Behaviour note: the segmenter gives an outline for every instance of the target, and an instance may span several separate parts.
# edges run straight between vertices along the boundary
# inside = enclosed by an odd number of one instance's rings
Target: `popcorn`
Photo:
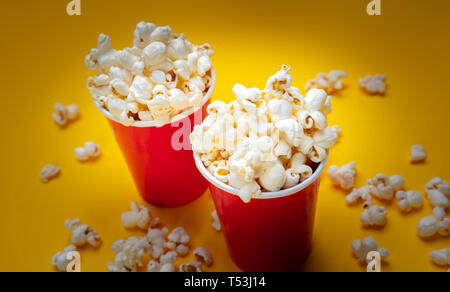
[[[381,94],[381,95],[385,93],[386,87],[385,81],[386,79],[386,75],[376,74],[378,75],[373,76],[369,75],[365,77],[359,81],[361,88],[365,91],[370,94]]]
[[[187,245],[190,241],[190,237],[187,233],[185,229],[181,227],[179,227],[175,229],[168,235],[169,242],[170,241],[174,243]]]
[[[112,272],[137,272],[139,268],[143,266],[143,259],[145,255],[152,251],[152,247],[148,241],[146,237],[138,238],[140,237],[131,237],[127,240],[121,240],[114,243],[112,247],[113,252],[116,254],[115,261],[114,263],[110,262],[108,264],[108,269]]]
[[[161,265],[161,264],[153,260],[151,261],[150,261],[147,267],[147,272],[175,272],[175,266],[172,264],[174,263],[169,263]]]
[[[97,232],[93,230],[90,226],[86,225],[81,225],[79,219],[73,220],[69,219],[65,222],[65,227],[73,232],[71,242],[76,246],[82,246],[88,244],[94,247],[98,247],[101,243],[101,239]]]
[[[176,251],[179,256],[186,256],[188,253],[190,249],[188,246],[181,244],[180,244],[176,247]]]
[[[423,145],[415,145],[411,147],[411,154],[410,159],[411,163],[415,163],[424,162],[426,158],[426,154],[425,149]]]
[[[389,182],[394,191],[398,191],[404,188],[405,181],[404,178],[399,175],[394,175],[389,178]]]
[[[328,94],[332,94],[338,91],[343,89],[343,84],[340,79],[349,77],[346,73],[340,70],[333,70],[329,74],[323,73],[317,74],[316,79],[309,80],[306,86],[306,90],[315,89],[321,89],[325,90]]]
[[[445,248],[447,249],[438,250],[431,252],[430,255],[431,258],[434,263],[441,266],[450,266],[450,248]]]
[[[170,251],[172,252],[168,252],[160,257],[160,263],[163,265],[168,264],[172,264],[176,262],[177,260],[178,255],[177,252],[176,252]]]
[[[165,234],[168,232],[167,228],[162,228],[164,229],[149,229],[146,237],[149,243],[152,247],[151,254],[153,258],[154,259],[158,259],[163,255],[165,250],[166,244]]]
[[[42,182],[45,183],[49,182],[51,179],[55,178],[59,175],[60,171],[60,170],[59,166],[53,165],[45,165],[39,174],[40,177]]]
[[[396,197],[399,202],[398,201],[398,206],[402,211],[409,212],[413,209],[418,209],[422,207],[423,201],[424,200],[423,196],[419,193],[415,191],[410,191],[406,192],[402,191],[400,191],[396,193]]]
[[[157,27],[151,23],[142,22],[137,25],[134,35],[133,47],[117,51],[111,48],[111,39],[104,34],[100,35],[97,49],[92,49],[85,62],[88,68],[97,72],[97,76],[88,79],[88,88],[96,102],[127,126],[139,121],[153,121],[157,127],[170,123],[173,119],[178,119],[195,107],[201,106],[204,95],[212,85],[212,66],[211,57],[213,53],[209,45],[197,46],[191,44],[183,34],[175,35],[169,27]]]
[[[198,261],[204,263],[209,267],[212,266],[213,262],[210,252],[205,248],[201,247],[199,247],[194,251],[194,255],[196,256]]]
[[[159,222],[159,218],[154,218],[151,214],[149,209],[143,206],[139,206],[136,202],[131,202],[131,211],[122,214],[122,223],[124,227],[130,229],[138,227],[137,228],[145,230],[149,227],[155,227]]]
[[[211,215],[213,220],[212,226],[216,231],[220,232],[222,228],[220,221],[218,217],[217,210],[214,210]]]
[[[313,89],[309,91],[304,100],[297,88],[291,87],[292,77],[289,66],[283,66],[281,70],[269,79],[265,89],[250,88],[237,84],[232,88],[237,100],[227,104],[220,102],[213,102],[207,107],[209,115],[202,124],[195,127],[190,137],[193,149],[197,153],[209,172],[219,180],[238,190],[238,194],[244,202],[249,202],[251,198],[260,196],[263,191],[273,192],[294,187],[312,176],[314,164],[320,163],[326,158],[328,150],[335,144],[338,138],[338,130],[328,126],[326,115],[331,112],[331,99],[324,90]]]
[[[390,256],[389,252],[385,249],[383,248],[379,248],[379,247],[376,241],[371,237],[367,237],[362,240],[362,241],[358,239],[358,240],[353,241],[352,246],[353,255],[357,258],[359,262],[364,263],[364,262],[368,262],[367,255],[371,252],[375,251],[380,253],[381,259],[384,260]]]
[[[417,226],[418,233],[420,237],[424,238],[428,238],[434,236],[435,234],[439,234],[442,236],[446,237],[450,235],[450,219],[445,217],[446,215],[445,210],[439,207],[435,207],[431,216],[425,217],[420,220]]]
[[[355,204],[359,201],[361,200],[365,202],[371,202],[372,200],[371,193],[370,195],[370,190],[368,186],[367,186],[357,189],[356,188],[352,190],[352,191],[346,198],[346,202],[349,204]]]
[[[59,103],[55,103],[54,107],[55,113],[52,114],[52,117],[56,123],[62,127],[66,127],[68,123],[76,120],[79,116],[79,107],[76,105],[71,104],[73,105],[63,106],[65,105]]]
[[[425,190],[432,205],[436,207],[440,207],[445,209],[450,207],[450,185],[447,181],[443,181],[441,178],[437,177],[431,180],[425,187]]]
[[[197,261],[192,261],[194,262],[191,262],[183,264],[180,265],[179,270],[181,272],[191,273],[196,272],[202,272],[202,263]]]
[[[345,165],[340,168],[337,166],[330,166],[328,173],[329,178],[336,184],[340,186],[341,188],[345,189],[349,189],[353,188],[356,174],[356,170],[355,168],[356,162],[352,162],[346,165]]]
[[[381,227],[385,225],[386,225],[387,219],[386,220],[387,213],[386,209],[384,207],[378,206],[373,205],[373,203],[369,201],[364,204],[364,211],[361,216],[360,219],[363,226],[377,227]]]
[[[63,272],[67,271],[67,267],[72,260],[73,259],[68,259],[68,256],[70,252],[72,252],[76,251],[76,246],[72,245],[65,248],[63,252],[59,252],[53,256],[52,261],[52,265],[59,271]]]
[[[76,158],[80,161],[85,162],[89,160],[98,158],[100,155],[100,146],[93,142],[86,142],[84,147],[80,147],[75,149],[75,154]]]
[[[402,188],[404,183],[404,179],[399,176],[394,176],[390,178],[383,174],[379,174],[374,178],[368,180],[367,184],[372,195],[373,195],[379,199],[384,200],[392,200],[394,196],[394,191]]]

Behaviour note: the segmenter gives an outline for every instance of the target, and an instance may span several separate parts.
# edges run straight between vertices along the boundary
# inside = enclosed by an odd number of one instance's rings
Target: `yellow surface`
[[[132,199],[142,203],[106,121],[94,106],[85,85],[87,77],[93,74],[84,67],[84,57],[95,44],[98,34],[104,32],[112,37],[114,47],[121,48],[131,45],[135,26],[141,19],[161,25],[171,25],[175,32],[184,32],[193,43],[209,42],[217,53],[213,60],[218,76],[218,84],[213,98],[229,101],[233,98],[231,87],[237,82],[250,86],[264,87],[266,79],[284,64],[292,65],[295,84],[303,90],[306,81],[319,72],[341,69],[349,73],[345,89],[334,98],[334,112],[330,117],[331,124],[339,124],[344,131],[340,143],[332,150],[330,165],[357,161],[359,186],[379,172],[404,175],[408,189],[423,191],[424,184],[435,175],[450,179],[448,147],[450,143],[448,77],[450,73],[450,1],[382,1],[382,17],[368,17],[364,9],[369,0],[353,1],[145,1],[82,0],[82,17],[68,17],[64,7],[70,1],[30,0],[3,3],[0,15],[1,38],[2,128],[2,192],[0,198],[0,271],[53,271],[50,261],[53,254],[69,244],[70,232],[63,227],[67,218],[79,218],[97,230],[105,240],[100,250],[86,249],[82,251],[82,271],[105,271],[107,262],[115,257],[109,247],[114,241],[139,233],[126,231],[121,227],[120,214],[127,210]],[[351,256],[351,241],[370,235],[393,254],[383,271],[445,271],[431,263],[428,254],[432,250],[450,247],[450,239],[439,238],[427,241],[418,238],[415,227],[420,218],[432,213],[428,201],[422,210],[408,215],[401,215],[394,202],[388,208],[388,225],[382,230],[363,229],[359,223],[360,207],[346,207],[343,192],[333,187],[326,177],[321,186],[313,252],[302,271],[364,271]],[[214,271],[237,271],[228,255],[223,235],[212,230],[210,218],[213,205],[208,192],[198,201],[186,207],[174,210],[150,209],[170,228],[183,225],[193,237],[193,246],[204,246],[210,249],[215,259]],[[82,119],[61,131],[51,120],[53,102],[76,103],[81,107]],[[358,89],[358,78],[375,73],[387,73],[389,86],[385,97],[368,97]],[[103,155],[97,162],[85,164],[77,163],[72,150],[90,139],[101,145]],[[41,184],[38,177],[41,166],[54,162],[62,167],[62,176],[48,184]],[[423,165],[412,165],[408,162],[410,145],[423,143],[428,153],[428,161]]]

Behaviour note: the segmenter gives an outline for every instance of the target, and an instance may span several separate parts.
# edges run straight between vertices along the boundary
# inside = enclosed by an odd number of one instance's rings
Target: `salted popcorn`
[[[398,201],[398,205],[399,209],[405,212],[409,212],[413,209],[417,209],[421,208],[424,200],[423,196],[418,192],[414,191],[407,191],[409,192],[402,191],[398,191],[396,194],[396,198]]]
[[[338,91],[343,89],[343,84],[341,80],[343,78],[347,78],[348,76],[346,73],[340,70],[334,70],[329,73],[321,73],[317,74],[316,78],[312,80],[309,80],[306,86],[306,90],[315,89],[321,89],[325,90],[328,94],[332,94]]]
[[[112,272],[137,272],[139,268],[143,267],[143,259],[145,255],[152,251],[152,247],[146,237],[132,237],[127,240],[121,240],[114,243],[112,247],[113,252],[116,254],[115,261],[114,263],[110,262],[108,264],[108,269]]]
[[[340,168],[339,167],[334,165],[329,167],[328,174],[330,180],[344,189],[349,189],[353,188],[356,174],[356,170],[355,168],[356,162],[352,162],[346,165],[345,165]]]
[[[417,163],[425,161],[426,157],[426,154],[425,149],[423,145],[415,145],[411,147],[411,154],[410,159],[411,163]]]
[[[435,207],[431,216],[425,217],[420,220],[417,226],[418,233],[420,237],[424,238],[428,238],[438,234],[442,236],[446,237],[450,235],[450,219],[445,217],[446,215],[445,210],[439,207]]]
[[[72,220],[68,219],[65,223],[66,228],[72,231],[72,237],[71,242],[76,246],[82,246],[88,244],[94,247],[98,247],[101,243],[101,239],[97,232],[93,230],[90,226],[81,224],[79,219]]]
[[[329,150],[338,140],[338,132],[333,128],[328,126],[327,116],[331,111],[331,99],[324,90],[314,89],[309,90],[304,98],[298,89],[292,86],[292,77],[289,66],[283,66],[281,70],[269,79],[264,90],[250,88],[237,84],[232,88],[237,100],[228,104],[218,101],[211,103],[207,108],[209,115],[201,125],[197,125],[190,137],[193,148],[211,174],[220,181],[238,189],[238,194],[244,202],[249,202],[251,198],[260,196],[263,191],[273,192],[294,187],[312,176],[314,167],[326,159]]]
[[[55,178],[59,175],[60,171],[60,167],[55,165],[45,165],[41,171],[40,171],[39,175],[43,183],[48,183],[51,179]]]
[[[68,254],[77,250],[75,246],[71,245],[64,249],[64,250],[65,251],[59,252],[53,256],[52,260],[52,264],[58,271],[63,272],[67,271],[67,267],[71,261],[71,259],[68,259]]]
[[[212,266],[213,262],[213,260],[210,253],[206,248],[200,247],[194,251],[194,254],[199,262],[205,263],[207,267]]]
[[[136,228],[146,230],[150,227],[155,227],[159,222],[159,218],[154,218],[148,208],[144,206],[140,206],[135,202],[131,202],[131,211],[122,214],[122,223],[124,227],[129,229]]]
[[[127,126],[139,121],[153,121],[156,126],[162,126],[181,116],[186,112],[196,107],[201,106],[204,95],[213,86],[212,65],[210,58],[214,53],[208,44],[197,46],[190,43],[183,34],[177,35],[168,26],[158,27],[151,23],[142,22],[137,25],[134,35],[133,47],[119,51],[111,48],[111,39],[102,33],[98,40],[98,48],[92,49],[90,54],[86,57],[85,63],[88,68],[97,72],[97,76],[89,78],[87,86],[95,101]]]
[[[217,210],[215,210],[213,211],[211,216],[212,216],[213,223],[212,224],[213,229],[219,232],[221,231],[222,227],[220,221],[218,217]]]
[[[67,126],[69,122],[75,121],[79,116],[79,108],[78,106],[73,104],[66,106],[60,103],[56,103],[54,105],[54,109],[55,111],[52,115],[52,117],[57,124],[62,127],[63,127]]]
[[[441,266],[450,266],[450,248],[445,248],[447,249],[438,250],[431,252],[430,255],[431,258],[434,263]]]
[[[381,95],[385,93],[386,87],[385,81],[387,77],[385,76],[387,75],[378,74],[374,76],[369,75],[363,78],[359,81],[361,88],[366,92],[370,94],[381,94]]]
[[[74,152],[76,157],[79,161],[84,162],[98,158],[100,155],[100,146],[97,144],[93,142],[86,142],[84,146],[85,147],[80,147],[76,148]]]
[[[389,253],[386,249],[382,248],[379,248],[378,244],[372,237],[368,237],[361,240],[357,240],[353,241],[352,246],[353,255],[357,258],[359,262],[364,263],[364,262],[368,262],[367,255],[371,252],[379,252],[382,260],[384,260],[389,257]]]
[[[435,177],[425,186],[425,190],[427,194],[431,204],[436,207],[440,207],[445,209],[450,207],[450,185],[447,181],[443,181],[440,177]]]
[[[191,262],[183,264],[180,265],[179,270],[181,272],[191,273],[196,272],[202,272],[202,263],[197,261],[192,261],[194,262]]]
[[[381,227],[385,225],[386,225],[387,219],[386,220],[387,212],[385,208],[385,207],[380,206],[376,206],[371,202],[369,201],[364,204],[364,210],[360,218],[361,223],[365,226],[374,227]]]

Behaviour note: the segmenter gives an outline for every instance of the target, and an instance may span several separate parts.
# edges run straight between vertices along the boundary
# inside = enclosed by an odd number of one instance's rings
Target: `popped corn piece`
[[[362,240],[362,241],[358,239],[358,240],[353,241],[352,246],[353,255],[357,258],[359,262],[364,263],[364,262],[368,262],[367,255],[371,252],[375,251],[379,252],[382,260],[383,260],[387,259],[390,255],[388,251],[387,250],[383,248],[379,248],[378,243],[371,237],[367,237]]]
[[[176,251],[179,256],[186,256],[189,252],[190,248],[188,246],[181,244],[176,247]]]
[[[151,261],[150,261],[147,267],[147,272],[175,272],[175,265],[174,267],[173,263],[161,264],[153,260]]]
[[[368,180],[367,184],[372,195],[379,199],[386,200],[392,200],[394,195],[394,190],[391,184],[390,179],[389,177],[383,174],[378,174],[376,177]]]
[[[131,211],[122,214],[122,223],[125,228],[131,229],[136,227],[140,229],[146,230],[150,227],[155,227],[159,222],[159,218],[154,218],[148,208],[144,206],[140,206],[135,202],[131,202]]]
[[[372,199],[368,185],[364,187],[358,189],[354,188],[350,194],[346,197],[346,202],[349,204],[355,204],[361,200],[364,202],[370,202],[373,200]]]
[[[450,236],[450,219],[445,217],[446,215],[445,210],[439,207],[435,207],[432,215],[422,218],[419,222],[417,226],[418,233],[420,237],[424,238],[428,238],[434,236],[435,234],[439,234],[444,237]]]
[[[185,264],[181,264],[179,268],[180,272],[185,272],[189,273],[198,272],[202,272],[202,263],[197,261],[193,261]]]
[[[101,239],[97,232],[93,230],[90,226],[81,224],[79,219],[72,220],[68,219],[65,223],[66,228],[72,231],[72,235],[71,242],[76,246],[82,246],[88,244],[94,247],[99,247],[101,243]]]
[[[164,264],[161,268],[160,272],[175,272],[175,267],[173,263],[166,263],[168,264]]]
[[[147,241],[151,244],[152,248],[152,252],[151,252],[153,259],[159,259],[164,253],[164,251],[166,246],[166,242],[165,235],[168,231],[167,228],[159,229],[154,228],[156,229],[149,229],[147,236]]]
[[[222,228],[220,221],[218,217],[217,210],[214,210],[212,213],[212,219],[213,221],[212,226],[216,231],[220,232]]]
[[[398,201],[398,206],[402,211],[409,212],[413,209],[418,209],[422,207],[423,201],[424,200],[423,196],[419,193],[415,191],[409,191],[407,192],[403,191],[399,191],[396,193],[396,197],[399,202]]]
[[[336,184],[338,184],[341,188],[345,189],[349,189],[353,188],[356,174],[357,173],[355,168],[356,162],[352,162],[346,165],[345,165],[340,168],[337,166],[330,166],[328,173],[329,178]]]
[[[114,243],[112,247],[112,251],[116,254],[115,261],[114,263],[110,262],[108,264],[108,269],[112,272],[137,272],[139,268],[143,266],[143,260],[144,256],[152,251],[152,247],[149,243],[146,237],[131,237],[127,240],[121,240]]]
[[[400,190],[404,188],[405,181],[403,177],[399,175],[394,175],[389,178],[389,182],[391,186],[394,191],[395,192]]]
[[[55,103],[54,105],[54,109],[55,111],[52,115],[52,117],[56,123],[62,127],[65,127],[68,123],[76,120],[79,116],[79,107],[76,105],[71,104],[73,105],[63,106],[65,105],[59,103]]]
[[[93,142],[86,142],[84,147],[82,147],[76,148],[74,152],[76,157],[79,161],[84,162],[94,159],[98,158],[101,154],[99,145]]]
[[[60,252],[59,252],[53,256],[52,260],[52,264],[58,271],[65,272],[67,269],[68,264],[70,263],[72,259],[68,259],[68,253],[76,251],[76,246],[72,245],[64,249],[64,251]]]
[[[312,80],[309,80],[306,86],[306,90],[314,89],[321,89],[326,90],[327,94],[331,94],[343,89],[343,84],[340,79],[349,77],[346,73],[340,70],[334,70],[329,73],[321,73],[317,74],[316,78]]]
[[[424,162],[426,158],[426,154],[425,149],[423,145],[415,145],[411,147],[411,154],[410,159],[411,163],[415,163]]]
[[[378,74],[374,76],[368,75],[359,81],[361,88],[366,92],[370,94],[381,94],[381,95],[385,93],[386,87],[385,81],[387,77],[384,75]]]
[[[200,247],[194,251],[194,254],[199,262],[201,262],[205,264],[209,267],[212,266],[213,262],[213,260],[210,253],[206,248]]]
[[[179,244],[183,244],[185,245],[189,243],[190,241],[190,237],[187,233],[185,229],[181,227],[177,227],[179,228],[174,229],[168,236],[169,241]]]
[[[426,184],[425,189],[431,204],[436,207],[440,207],[445,209],[450,207],[450,185],[447,181],[443,181],[440,177],[434,177],[430,182]]]
[[[171,251],[172,252],[168,252],[160,257],[160,264],[163,265],[168,264],[172,264],[176,262],[178,257],[178,256],[177,252]]]
[[[450,266],[450,248],[445,248],[447,249],[438,250],[431,252],[430,255],[431,258],[434,263],[441,266]]]
[[[386,215],[387,217],[387,212],[385,208],[386,207],[376,206],[371,202],[366,202],[364,205],[364,210],[362,214],[360,219],[363,226],[367,226],[374,227],[374,226],[379,227],[385,226],[387,222]]]
[[[147,270],[145,271],[150,272],[160,272],[161,270],[161,266],[157,261],[153,260],[152,260],[148,262]]]
[[[59,175],[60,171],[60,170],[59,166],[51,165],[45,165],[39,174],[40,177],[42,182],[45,183],[49,182],[51,179],[55,178]]]

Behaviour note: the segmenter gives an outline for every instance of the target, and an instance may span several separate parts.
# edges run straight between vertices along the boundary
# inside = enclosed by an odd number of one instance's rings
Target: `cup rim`
[[[211,98],[211,97],[216,85],[216,72],[213,66],[211,69],[211,74],[212,80],[211,85],[207,92],[203,98],[202,106],[200,107],[194,107],[178,115],[176,120],[172,119],[169,123],[165,124],[161,127],[175,123],[180,121],[184,119],[192,114],[205,105]],[[112,121],[125,125],[121,120],[117,118],[111,114],[108,110],[104,108],[96,101],[94,97],[92,97],[95,105],[100,112],[107,118]],[[130,125],[126,125],[127,126],[142,128],[149,127],[156,127],[155,122],[153,121],[137,121]]]
[[[324,170],[326,166],[329,156],[328,152],[326,157],[319,165],[311,177],[306,180],[298,185],[294,187],[288,189],[275,192],[263,192],[260,197],[256,198],[252,198],[252,200],[265,199],[272,199],[284,197],[296,194],[297,193],[308,187],[313,183],[320,177]],[[195,163],[198,169],[203,176],[212,184],[216,187],[228,193],[238,196],[239,190],[228,185],[222,182],[213,176],[206,168],[197,153],[194,150],[193,152]]]

